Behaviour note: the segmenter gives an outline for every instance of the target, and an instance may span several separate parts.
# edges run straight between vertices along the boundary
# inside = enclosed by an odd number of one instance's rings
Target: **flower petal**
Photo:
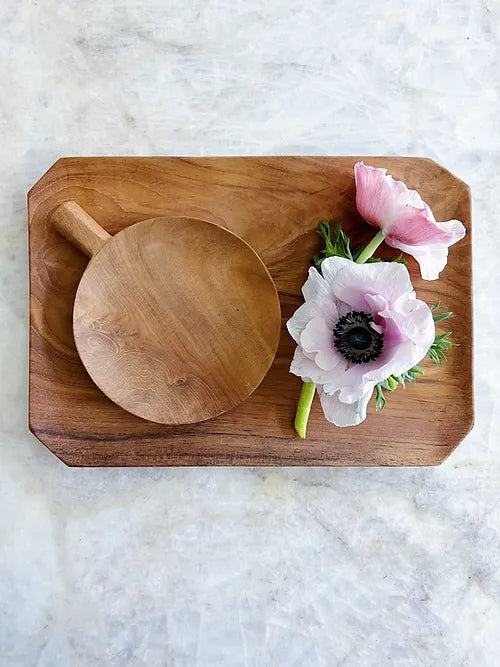
[[[461,222],[454,220],[438,223],[429,207],[415,190],[409,190],[403,182],[394,180],[384,169],[369,167],[360,162],[354,166],[356,189],[356,202],[358,210],[368,223],[382,230],[386,236],[386,242],[391,246],[413,255],[420,265],[423,279],[436,279],[446,264],[448,252],[447,248],[465,236],[465,229]]]
[[[378,313],[388,308],[388,304],[386,299],[382,296],[378,294],[374,295],[370,294],[366,294],[364,298],[367,305],[369,311],[374,317],[378,317]],[[379,326],[375,324],[372,324],[373,328],[380,333],[383,333],[383,329]]]
[[[366,412],[368,403],[372,395],[372,391],[368,392],[355,402],[349,403],[345,403],[340,400],[338,393],[332,394],[328,394],[324,391],[323,387],[319,386],[318,391],[321,403],[326,419],[331,422],[340,427],[357,425],[366,419]]]
[[[335,280],[332,288],[336,297],[340,300],[348,304],[354,309],[366,312],[368,306],[365,295],[381,295],[389,304],[403,294],[413,290],[409,274],[405,266],[394,262],[389,262],[366,264],[357,264],[349,261],[341,270],[336,273]]]
[[[313,352],[316,364],[323,370],[332,370],[338,366],[343,362],[343,358],[337,351],[334,345],[333,336],[333,329],[327,325],[323,318],[317,317],[309,322],[300,336],[300,345],[308,357]]]
[[[424,243],[417,245],[411,245],[403,242],[390,236],[386,238],[387,244],[406,253],[411,255],[416,259],[420,266],[422,278],[426,280],[434,280],[438,278],[440,273],[446,265],[448,254],[448,247],[461,239],[465,236],[466,231],[462,223],[456,220],[440,223],[436,223],[436,226],[446,234],[446,239],[438,242]]]
[[[341,402],[349,403],[357,401],[363,395],[374,388],[376,383],[384,380],[391,375],[400,375],[418,363],[426,354],[435,337],[435,326],[431,310],[426,303],[415,298],[413,294],[402,295],[392,307],[379,313],[384,329],[384,349],[380,357],[369,363],[350,366],[341,376],[334,376],[323,383],[325,392],[332,394],[338,390]]]
[[[338,318],[337,308],[334,301],[330,298],[329,300],[317,301],[307,301],[299,307],[287,322],[287,328],[294,341],[299,343],[301,334],[308,324],[313,318],[320,317],[325,321],[326,325],[333,329]]]
[[[320,368],[314,359],[310,359],[298,345],[295,351],[293,359],[290,366],[290,372],[299,377],[305,382],[313,382],[319,385],[322,385],[326,382],[331,380],[333,376],[342,375],[342,370],[337,370],[329,371]]]
[[[328,287],[328,292],[331,296],[332,292],[331,289],[335,282],[336,277],[339,271],[353,264],[352,260],[340,257],[330,257],[322,261],[321,269],[324,280]]]
[[[390,226],[386,228],[388,238],[408,245],[437,244],[451,245],[462,238],[465,234],[465,229],[460,221],[451,220],[446,223],[437,223],[429,207],[425,205],[421,210],[411,206],[405,206],[401,208]]]
[[[307,325],[309,321],[318,315],[318,308],[316,302],[304,302],[294,313],[290,319],[285,323],[290,334],[296,343],[299,343],[301,334]]]
[[[315,267],[310,267],[308,271],[308,277],[302,288],[302,293],[305,300],[316,299],[326,298],[328,295],[327,287],[323,278],[319,271]]]
[[[392,219],[393,207],[393,199],[392,190],[389,184],[386,180],[386,170],[365,166],[361,161],[354,166],[356,190],[356,206],[361,216],[370,224],[381,229]]]
[[[409,189],[402,181],[396,181],[392,176],[388,175],[386,169],[370,167],[359,161],[354,168],[356,188],[356,206],[362,217],[370,224],[381,229],[390,227],[403,208],[408,206],[417,209],[424,208],[424,203],[417,192]]]
[[[305,382],[310,382],[315,380],[311,379],[318,374],[318,369],[314,361],[305,356],[299,345],[297,346],[290,367],[290,373],[291,373],[301,378]]]

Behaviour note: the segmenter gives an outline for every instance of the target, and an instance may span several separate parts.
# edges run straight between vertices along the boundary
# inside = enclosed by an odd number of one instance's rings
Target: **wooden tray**
[[[68,466],[249,465],[435,465],[441,463],[467,434],[473,424],[470,188],[436,162],[416,158],[299,157],[157,158],[63,158],[50,168],[28,194],[30,269],[30,337],[29,418],[31,431]],[[293,431],[293,418],[302,383],[287,372],[295,345],[283,327],[277,358],[265,380],[244,404],[215,419],[195,425],[168,427],[142,420],[117,407],[96,388],[80,362],[72,337],[71,318],[75,290],[88,260],[47,224],[48,214],[63,200],[75,199],[112,234],[137,221],[161,215],[201,217],[231,229],[252,245],[267,265],[279,290],[284,324],[301,302],[300,290],[313,254],[320,245],[315,229],[319,220],[338,217],[355,242],[367,242],[374,233],[356,212],[353,167],[358,158],[373,166],[384,166],[396,178],[418,190],[440,220],[459,218],[468,229],[467,237],[450,250],[450,260],[439,281],[421,281],[415,262],[408,264],[419,297],[431,303],[439,299],[456,314],[452,321],[453,336],[462,345],[451,352],[448,361],[437,370],[429,359],[423,362],[427,374],[414,385],[391,395],[385,410],[376,414],[372,400],[366,421],[358,427],[340,429],[326,422],[316,399],[311,415],[307,441],[300,440]]]

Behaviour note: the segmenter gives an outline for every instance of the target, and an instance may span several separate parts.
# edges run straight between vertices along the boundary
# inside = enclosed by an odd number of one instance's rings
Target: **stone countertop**
[[[497,0],[399,1],[337,0],[285,1],[172,0],[4,1],[0,9],[1,136],[0,335],[0,652],[3,664],[11,666],[285,666],[311,667],[391,665],[496,667],[500,654],[500,473],[497,328],[500,305],[497,250],[500,149],[500,5]],[[388,154],[430,156],[472,186],[474,206],[477,425],[442,467],[427,469],[68,469],[28,433],[26,413],[28,309],[25,197],[30,186],[61,155],[121,155]]]

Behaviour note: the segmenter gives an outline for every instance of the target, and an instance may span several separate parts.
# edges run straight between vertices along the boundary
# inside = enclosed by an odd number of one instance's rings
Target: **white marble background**
[[[0,657],[1,667],[174,666],[433,666],[496,667],[500,662],[500,591],[499,306],[498,267],[500,168],[500,4],[498,0],[232,0],[2,0],[0,7]],[[60,155],[152,154],[395,154],[432,156],[470,184],[474,193],[477,427],[444,465],[435,469],[68,469],[35,440],[26,427],[27,347],[27,276],[25,192]]]

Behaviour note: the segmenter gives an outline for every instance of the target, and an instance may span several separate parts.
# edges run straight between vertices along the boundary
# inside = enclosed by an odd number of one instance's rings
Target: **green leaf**
[[[397,378],[393,376],[390,376],[388,379],[389,389],[391,392],[397,389],[399,383],[398,382]]]
[[[440,315],[434,315],[433,318],[435,323],[451,318],[453,315],[453,313],[451,312],[445,312],[447,313],[443,313]]]
[[[435,350],[431,347],[428,352],[427,354],[436,365],[439,365],[440,361]]]
[[[375,404],[376,410],[381,410],[385,406],[386,402],[382,389],[379,382],[379,384],[377,384],[375,388],[376,392],[376,399]]]
[[[441,361],[446,361],[446,351],[458,346],[458,344],[448,338],[453,334],[450,331],[442,334],[437,335],[427,354],[433,360],[436,365],[440,365]]]
[[[318,226],[317,233],[324,241],[325,247],[320,251],[320,255],[315,256],[313,259],[314,265],[319,269],[323,260],[329,257],[339,256],[353,261],[353,256],[350,247],[350,242],[349,238],[343,231],[340,224],[334,220],[331,224],[327,221],[321,221]]]
[[[446,360],[446,351],[459,345],[450,339],[452,332],[448,331],[440,334],[436,334],[434,341],[427,354],[433,362],[437,365]],[[441,306],[439,301],[430,307],[433,312],[433,317],[435,323],[449,319],[453,316],[453,312],[446,312],[439,314],[434,314]]]
[[[424,369],[419,366],[415,366],[398,376],[391,375],[383,381],[379,382],[375,387],[375,391],[376,409],[379,410],[383,408],[387,401],[383,393],[384,389],[392,393],[392,392],[396,390],[399,385],[405,387],[406,382],[412,383],[416,383],[416,375],[424,375]]]

